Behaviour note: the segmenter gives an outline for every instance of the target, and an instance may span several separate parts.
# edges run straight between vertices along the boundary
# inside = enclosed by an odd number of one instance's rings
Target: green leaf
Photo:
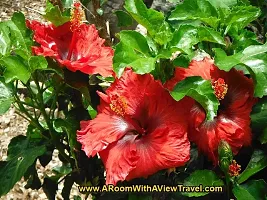
[[[235,52],[238,52],[243,50],[249,46],[252,45],[257,45],[261,44],[256,40],[258,39],[256,34],[253,32],[249,31],[245,29],[240,30],[230,32],[229,34],[231,37],[233,41],[231,47]]]
[[[73,0],[61,0],[62,4],[65,9],[68,8],[72,8],[73,2]]]
[[[219,0],[221,1],[215,0],[207,0],[216,8],[228,8],[233,6],[237,4],[237,0]]]
[[[8,53],[9,53],[11,44],[11,41],[9,37],[10,30],[9,29],[6,25],[5,27],[5,23],[0,22],[0,53],[2,56]]]
[[[251,159],[246,168],[238,177],[237,181],[239,184],[244,182],[245,181],[250,177],[266,167],[267,165],[267,158],[263,151],[259,150],[255,150],[252,155]]]
[[[63,166],[57,166],[52,169],[52,171],[56,174],[60,174],[58,175],[63,176],[69,174],[72,170],[70,163],[66,164],[61,165]]]
[[[1,41],[0,43],[2,47],[3,45],[3,49],[0,51],[2,55],[7,55],[11,53],[11,50],[25,59],[29,56],[31,55],[31,50],[30,48],[33,43],[32,39],[31,38],[31,31],[27,29],[24,15],[21,13],[14,13],[12,17],[12,20],[1,22],[0,23],[0,35]]]
[[[137,22],[145,27],[150,35],[151,35],[158,44],[162,45],[166,43],[171,40],[172,36],[172,32],[169,25],[165,20],[164,14],[155,10],[151,9],[148,9],[142,0],[126,0],[125,3],[125,8]]]
[[[223,186],[224,184],[222,180],[218,178],[214,172],[209,170],[195,170],[190,176],[186,178],[184,182],[184,186],[197,186],[202,185],[204,189],[205,186]],[[181,193],[185,196],[192,197],[198,197],[203,196],[209,194],[206,192],[200,192],[194,191],[196,192],[189,192]]]
[[[259,8],[252,6],[236,6],[232,8],[230,14],[225,18],[224,23],[227,24],[226,30],[228,30],[233,27],[234,27],[238,30],[242,29],[248,25],[248,24],[256,19],[260,16],[261,12]]]
[[[142,54],[144,54],[148,56],[150,56],[150,50],[146,39],[143,35],[138,32],[134,31],[129,31],[125,30],[127,31],[122,31],[119,33],[120,41],[124,44],[131,47],[136,51]]]
[[[48,1],[47,0],[46,14],[42,16],[49,21],[52,22],[53,25],[58,26],[62,25],[70,20],[70,17],[68,16],[64,16],[60,10],[59,6],[53,6],[53,4]]]
[[[189,55],[192,50],[192,46],[195,45],[200,42],[204,41],[216,43],[223,45],[225,45],[225,43],[224,38],[219,34],[221,33],[217,32],[210,28],[206,27],[197,27],[190,25],[181,25],[178,30],[175,31],[174,34],[173,38],[169,43],[170,48],[176,48],[185,52]]]
[[[12,95],[11,85],[7,84],[5,84],[0,78],[0,115],[5,114],[3,113],[7,112],[14,100],[14,99]]]
[[[122,10],[118,10],[114,12],[116,15],[118,19],[118,23],[117,26],[120,27],[124,27],[131,26],[133,24],[133,20],[131,16],[129,14]]]
[[[219,104],[218,100],[215,95],[211,85],[210,81],[206,80],[204,80],[200,77],[187,77],[186,79],[180,82],[176,85],[174,89],[171,93],[171,95],[177,102],[185,96],[189,96],[193,98],[200,103],[205,110],[207,114],[206,115],[207,120],[213,120],[217,113],[218,108]]]
[[[265,97],[261,99],[259,99],[259,100],[255,106],[254,106],[250,115],[251,119],[251,125],[252,129],[258,132],[262,130],[267,127],[267,123],[266,125],[267,119],[267,101],[266,103],[267,98]]]
[[[77,146],[76,133],[76,129],[77,131],[79,127],[77,123],[74,119],[69,118],[67,119],[56,119],[54,123],[54,126],[57,128],[61,128],[67,133],[69,145],[72,149]]]
[[[253,200],[266,199],[267,192],[266,187],[267,189],[267,185],[264,180],[260,179],[262,180],[252,180],[246,183],[247,184],[238,185],[233,188],[233,193],[238,200]]]
[[[183,4],[180,4],[176,6],[175,10],[173,10],[169,18],[167,18],[171,21],[176,20],[200,20],[206,24],[211,26],[215,28],[218,26],[218,14],[216,10],[209,1],[205,0],[185,0]]]
[[[123,33],[120,38],[121,38],[121,42],[116,46],[115,50],[115,54],[113,60],[113,68],[119,78],[123,72],[125,67],[132,67],[136,73],[141,74],[148,73],[154,70],[155,66],[156,58],[151,57],[149,53],[149,49],[148,45],[144,36],[143,36],[139,33],[132,31],[124,31],[120,32]]]
[[[97,111],[93,109],[91,105],[90,104],[87,108],[87,110],[92,120],[93,119],[96,117],[97,113]]]
[[[38,69],[47,69],[48,64],[46,60],[43,56],[33,56],[31,57],[30,57],[29,61],[29,65],[31,72],[33,72]]]
[[[248,47],[241,52],[238,53],[230,56],[227,56],[225,52],[221,49],[213,49],[215,52],[215,63],[219,68],[223,70],[228,71],[233,67],[238,64],[242,64],[247,67],[254,81],[255,89],[254,95],[257,97],[262,97],[267,94],[267,85],[265,84],[267,81],[267,43],[263,45],[253,45]]]
[[[156,58],[155,58],[149,57],[151,58],[140,58],[129,64],[129,66],[131,66],[137,74],[144,74],[149,73],[155,69],[155,66]]]
[[[259,140],[261,143],[262,144],[266,144],[267,142],[267,128],[265,128],[262,132],[262,133],[259,138]]]
[[[33,140],[29,140],[24,136],[20,135],[12,139],[8,147],[8,154],[7,161],[2,162],[0,166],[0,196],[1,196],[8,193],[10,189],[14,186],[16,182],[20,180],[29,167],[33,164],[36,158],[41,155],[46,151],[46,149],[44,145],[38,145],[38,143]]]
[[[23,83],[27,83],[31,75],[28,69],[28,66],[24,64],[24,63],[21,58],[20,58],[17,56],[6,56],[8,57],[4,57],[0,60],[0,64],[2,64],[6,68],[3,75],[4,75],[6,83],[10,82],[15,79],[21,80]]]

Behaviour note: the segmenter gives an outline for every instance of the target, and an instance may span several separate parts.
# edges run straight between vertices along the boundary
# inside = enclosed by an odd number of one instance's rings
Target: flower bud
[[[219,163],[221,170],[225,172],[225,173],[228,172],[229,166],[232,163],[233,157],[232,151],[230,146],[226,141],[222,140],[221,141],[218,148],[219,162]]]

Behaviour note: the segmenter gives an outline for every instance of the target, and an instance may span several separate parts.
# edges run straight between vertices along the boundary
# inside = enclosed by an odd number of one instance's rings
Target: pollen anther
[[[110,105],[111,110],[115,112],[117,114],[121,116],[124,116],[126,111],[127,105],[125,98],[121,96],[116,95],[112,95],[110,99],[111,102]]]
[[[219,79],[213,82],[212,87],[214,90],[215,96],[216,96],[218,100],[220,100],[224,99],[225,95],[226,95],[228,90],[228,86],[225,82],[224,79],[220,78]]]

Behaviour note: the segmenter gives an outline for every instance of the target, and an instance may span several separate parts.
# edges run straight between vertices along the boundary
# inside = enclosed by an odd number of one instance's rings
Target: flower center
[[[112,110],[117,114],[121,116],[124,116],[126,111],[125,111],[127,107],[127,105],[126,101],[124,97],[120,97],[116,94],[117,95],[112,95],[110,99],[111,101],[110,106],[111,110]]]
[[[238,176],[240,171],[241,171],[241,166],[237,164],[237,163],[234,159],[231,164],[229,166],[229,175],[232,176]]]
[[[213,82],[212,87],[214,90],[215,96],[216,96],[218,100],[220,100],[224,99],[225,95],[226,95],[228,90],[228,86],[225,82],[224,79],[220,78],[219,79]]]

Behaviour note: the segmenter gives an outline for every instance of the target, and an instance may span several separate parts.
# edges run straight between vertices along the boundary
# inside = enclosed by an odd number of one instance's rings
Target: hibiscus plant
[[[64,0],[60,1],[47,1],[46,9],[42,21],[25,19],[24,14],[15,12],[10,20],[0,22],[0,114],[2,115],[12,106],[16,108],[16,113],[28,121],[27,133],[11,138],[8,148],[6,160],[1,161],[0,170],[0,196],[6,195],[18,181],[24,178],[26,188],[43,189],[49,199],[55,199],[59,184],[64,183],[60,193],[64,199],[70,199],[71,190],[74,186],[101,186],[111,184],[115,186],[147,185],[222,186],[223,192],[191,191],[133,193],[89,192],[85,190],[78,196],[72,196],[73,199],[89,198],[96,199],[147,199],[215,199],[261,200],[267,198],[267,147],[267,108],[266,104],[267,88],[267,46],[266,42],[267,22],[267,2],[263,0],[197,0],[171,1],[174,6],[164,13],[147,7],[143,0],[125,0],[122,10],[114,11],[113,15],[117,17],[119,32],[111,33],[104,8],[107,1],[81,1]],[[58,152],[58,166],[52,169],[41,178],[37,171],[37,164],[47,167],[55,152]],[[141,25],[144,31],[135,31],[135,24]]]

